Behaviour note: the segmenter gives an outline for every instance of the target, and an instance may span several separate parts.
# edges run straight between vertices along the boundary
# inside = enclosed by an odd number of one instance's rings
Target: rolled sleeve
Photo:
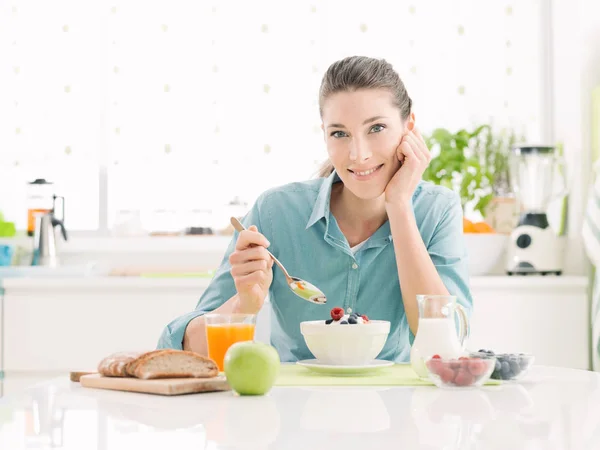
[[[234,250],[239,232],[235,231],[212,281],[201,296],[194,310],[179,317],[171,321],[164,329],[159,339],[157,346],[158,349],[168,348],[177,349],[182,349],[185,331],[190,321],[197,317],[211,312],[219,307],[236,294],[236,290],[234,282],[230,272],[231,266],[229,262],[229,256]],[[257,226],[258,230],[267,236],[267,232],[263,230],[262,224],[260,218],[260,212],[263,202],[263,198],[261,195],[246,216],[240,220],[246,228],[252,225]]]
[[[468,256],[463,229],[463,213],[459,195],[453,194],[436,228],[428,245],[428,252],[441,278],[449,293],[456,296],[458,301],[466,310],[467,315],[471,315],[473,304],[469,283],[469,271]]]

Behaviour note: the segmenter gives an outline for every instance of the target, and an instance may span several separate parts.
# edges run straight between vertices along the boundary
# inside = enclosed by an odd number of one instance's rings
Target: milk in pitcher
[[[463,350],[458,338],[454,321],[450,318],[420,318],[419,321],[417,334],[411,349],[411,366],[418,376],[423,378],[427,378],[428,374],[425,364],[425,360],[436,354],[440,355],[443,358],[457,358],[462,355]]]

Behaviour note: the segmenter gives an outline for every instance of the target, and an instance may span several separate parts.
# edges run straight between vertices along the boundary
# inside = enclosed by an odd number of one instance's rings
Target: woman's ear
[[[415,117],[414,113],[411,113],[407,124],[407,128],[410,132],[411,131],[415,128]]]

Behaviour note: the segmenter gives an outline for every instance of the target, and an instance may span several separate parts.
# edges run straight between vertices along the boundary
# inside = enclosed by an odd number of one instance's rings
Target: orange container
[[[224,370],[223,364],[225,355],[230,346],[237,342],[254,340],[256,315],[250,314],[207,314],[205,317],[205,325],[208,353],[208,357],[215,361],[218,366],[220,371]]]

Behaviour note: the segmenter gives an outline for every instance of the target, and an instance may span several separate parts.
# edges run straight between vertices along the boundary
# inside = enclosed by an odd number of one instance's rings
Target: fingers
[[[402,142],[399,148],[400,152],[404,155],[403,165],[409,164],[410,165],[418,164],[420,160],[416,155],[412,145],[406,137],[405,137]]]
[[[250,261],[245,263],[233,265],[231,271],[232,276],[237,277],[246,276],[258,271],[265,271],[269,269],[269,264],[267,260],[261,259],[263,260],[258,260]]]
[[[241,290],[246,287],[251,287],[255,285],[264,283],[267,279],[267,272],[260,270],[247,275],[239,276],[234,276],[234,280],[237,290]]]
[[[266,238],[257,231],[256,227],[252,226],[245,230],[240,232],[235,250],[229,257],[229,261],[231,265],[230,272],[239,293],[255,285],[264,283],[268,279],[269,273],[272,269],[273,264],[273,260],[266,248],[270,244]]]
[[[418,160],[422,162],[429,162],[431,159],[431,154],[418,130],[415,129],[403,137],[401,148],[404,148],[403,153],[408,157],[413,156]]]
[[[270,243],[265,236],[258,232],[256,226],[250,226],[249,229],[240,232],[236,243],[236,250],[243,250],[251,246],[256,246],[269,247]]]
[[[244,264],[248,262],[253,261],[262,260],[267,262],[272,260],[269,254],[265,248],[261,246],[254,246],[256,247],[246,248],[241,250],[237,250],[231,253],[229,260],[232,266]]]

